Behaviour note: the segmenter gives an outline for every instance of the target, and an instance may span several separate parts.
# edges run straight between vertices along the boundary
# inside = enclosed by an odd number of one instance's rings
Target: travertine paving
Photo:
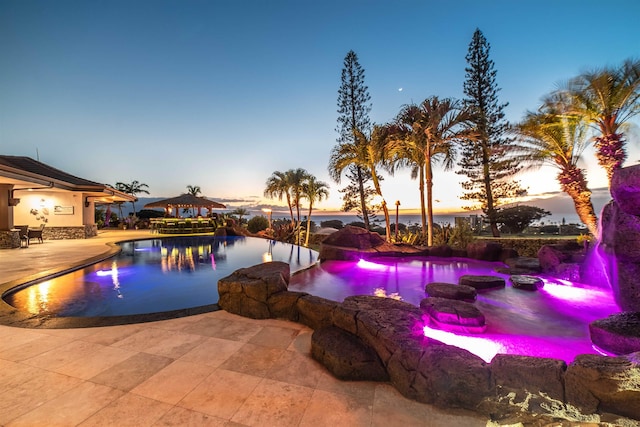
[[[300,324],[278,320],[255,320],[217,311],[198,315],[148,323],[92,328],[60,329],[25,329],[0,326],[0,425],[5,426],[129,426],[486,426],[487,420],[468,412],[447,411],[405,399],[390,384],[363,382],[345,382],[337,380],[310,357],[310,329]],[[120,232],[112,231],[89,240],[51,241],[25,249],[0,250],[0,283],[62,268],[107,251],[105,242],[147,236],[149,232]]]

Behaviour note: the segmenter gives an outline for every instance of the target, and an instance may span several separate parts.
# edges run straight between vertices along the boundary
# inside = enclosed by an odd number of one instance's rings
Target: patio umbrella
[[[208,199],[204,197],[195,196],[190,194],[183,194],[179,196],[146,204],[143,208],[163,208],[167,211],[172,208],[176,208],[176,213],[179,217],[179,209],[184,208],[205,208],[210,210],[215,209],[223,209],[227,207],[225,205]]]

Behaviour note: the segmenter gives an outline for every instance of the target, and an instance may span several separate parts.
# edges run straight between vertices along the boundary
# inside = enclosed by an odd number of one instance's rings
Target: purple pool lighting
[[[505,266],[500,263],[493,263],[455,258],[438,259],[422,257],[407,259],[380,259],[373,261],[325,261],[319,266],[293,276],[288,289],[305,292],[337,301],[351,295],[397,296],[403,301],[419,306],[421,300],[426,297],[425,285],[432,282],[457,283],[461,275],[493,275],[505,278],[507,284],[506,288],[479,292],[475,305],[485,316],[487,325],[484,333],[465,333],[443,330],[430,322],[422,326],[425,335],[445,343],[466,349],[489,362],[498,353],[517,354],[561,359],[570,362],[579,354],[596,354],[600,352],[592,346],[588,329],[588,323],[620,311],[609,289],[598,288],[543,276],[544,288],[534,292],[515,289],[511,286],[508,275],[496,273],[495,268]]]

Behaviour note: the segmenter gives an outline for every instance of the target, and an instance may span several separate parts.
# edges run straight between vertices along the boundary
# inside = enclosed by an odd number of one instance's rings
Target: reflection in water
[[[217,281],[241,268],[261,263],[266,252],[270,260],[288,262],[293,273],[316,263],[318,253],[305,247],[294,251],[292,245],[256,238],[234,237],[191,236],[184,237],[151,239],[120,244],[122,251],[116,257],[42,283],[32,285],[4,297],[5,301],[17,308],[31,313],[59,316],[109,316],[148,313],[195,307],[217,303]]]

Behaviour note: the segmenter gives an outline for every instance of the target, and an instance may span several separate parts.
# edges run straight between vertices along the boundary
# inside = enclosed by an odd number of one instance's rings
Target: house
[[[0,155],[0,248],[20,247],[19,233],[13,228],[17,225],[26,225],[35,228],[45,224],[43,239],[68,239],[89,238],[97,235],[97,226],[95,222],[95,205],[106,205],[116,202],[125,202],[136,201],[135,197],[117,190],[111,186],[80,178],[28,157]]]

